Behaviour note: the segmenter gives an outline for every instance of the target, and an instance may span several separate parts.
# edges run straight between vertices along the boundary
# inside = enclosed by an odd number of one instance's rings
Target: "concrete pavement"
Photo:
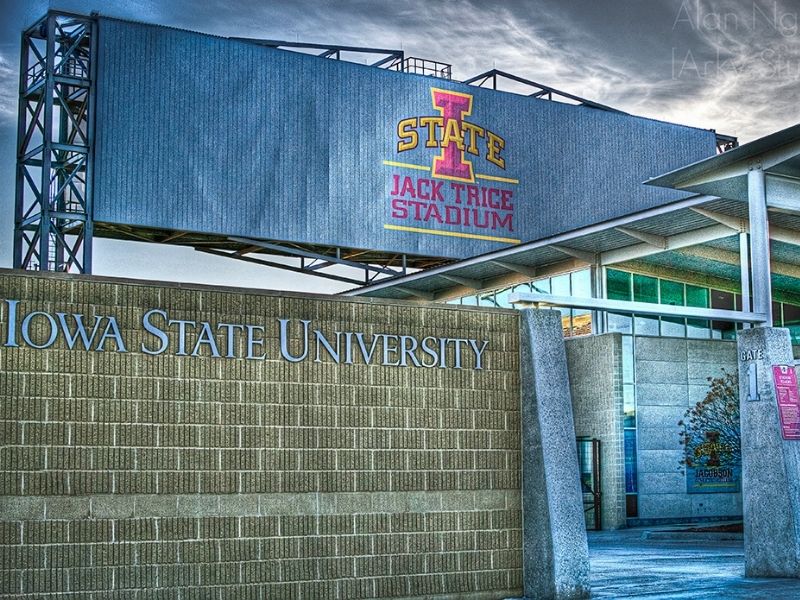
[[[744,554],[742,540],[701,540],[689,533],[684,540],[644,539],[645,529],[630,529],[612,532],[589,532],[592,598],[625,598],[715,600],[800,600],[800,579],[752,579],[744,577]]]

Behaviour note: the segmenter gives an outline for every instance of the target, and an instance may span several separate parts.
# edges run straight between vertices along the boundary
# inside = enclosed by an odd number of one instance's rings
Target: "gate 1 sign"
[[[793,366],[785,365],[774,365],[772,369],[781,424],[782,437],[786,440],[800,440],[800,397],[796,373]]]

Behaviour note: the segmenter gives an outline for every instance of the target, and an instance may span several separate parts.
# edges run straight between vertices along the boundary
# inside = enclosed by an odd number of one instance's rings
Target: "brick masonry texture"
[[[28,274],[0,270],[0,299],[20,299],[20,309],[117,316],[129,352],[68,350],[61,337],[50,349],[0,347],[0,573],[0,596],[35,598],[315,598],[500,598],[521,594],[521,543],[518,318],[515,312],[404,304],[55,275]],[[404,368],[370,364],[336,365],[328,357],[291,364],[277,356],[277,318],[308,319],[320,330],[489,339],[483,370]],[[173,319],[266,325],[265,361],[142,354],[142,315],[151,308],[167,309]],[[5,340],[8,316],[5,303],[0,318],[0,340]]]

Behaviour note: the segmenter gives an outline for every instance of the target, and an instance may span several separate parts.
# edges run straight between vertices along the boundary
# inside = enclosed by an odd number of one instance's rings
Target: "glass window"
[[[633,342],[633,337],[625,335],[622,338],[622,359],[623,379],[623,383],[634,383],[634,365]]]
[[[740,294],[736,294],[735,297],[736,306],[736,310],[743,311],[742,297]],[[750,296],[749,299],[749,309],[752,309],[752,296]]]
[[[635,429],[624,429],[624,451],[625,473],[625,483],[626,493],[637,493],[637,475],[636,452],[636,433]]]
[[[607,313],[607,323],[609,332],[619,332],[625,334],[633,334],[632,320],[631,315],[627,314],[611,313]]]
[[[709,290],[707,288],[686,284],[686,294],[687,306],[693,307],[708,308],[709,304]],[[701,319],[687,319],[687,336],[693,338],[710,338],[710,321]]]
[[[531,292],[531,284],[527,283],[522,283],[524,284],[518,284],[513,287],[513,292],[516,293],[527,293]],[[535,290],[533,291],[537,291],[539,290]]]
[[[710,300],[711,308],[727,310],[734,310],[735,306],[734,293],[717,290],[710,290]],[[734,322],[718,321],[712,321],[712,337],[724,339],[735,339],[735,332],[736,328]]]
[[[512,305],[508,302],[509,297],[512,292],[512,288],[505,288],[505,289],[497,291],[495,296],[496,302],[498,307],[503,308],[512,308]]]
[[[660,303],[668,305],[681,306],[685,306],[684,291],[684,284],[667,280],[660,280],[660,290],[661,296]]]
[[[658,318],[654,317],[639,315],[635,315],[634,331],[636,335],[651,336],[659,336],[659,322]]]
[[[589,335],[592,333],[592,316],[591,311],[579,309],[574,309],[572,314],[573,324],[572,322],[574,336]]]
[[[634,385],[626,384],[623,389],[623,400],[624,422],[624,428],[636,428],[636,414],[634,394]]]
[[[571,309],[567,308],[555,308],[560,312],[562,316],[562,328],[564,337],[572,337],[571,318]]]
[[[479,306],[490,307],[495,307],[497,306],[495,298],[495,292],[484,293],[479,295]]]
[[[568,296],[571,294],[570,285],[570,274],[564,274],[551,278],[551,292],[553,295],[564,296]]]
[[[477,306],[479,305],[477,296],[466,296],[462,298],[462,305],[473,306]]]
[[[709,289],[687,284],[686,287],[686,306],[695,307],[707,308],[709,305]]]
[[[585,269],[571,273],[571,295],[575,297],[584,298],[592,298],[591,281],[591,274],[589,269]]]
[[[541,280],[534,281],[531,283],[532,291],[535,292],[548,294],[551,293],[550,279],[543,279]]]
[[[773,326],[779,327],[782,326],[782,322],[781,305],[776,302],[772,302],[772,308]]]
[[[686,323],[685,319],[677,317],[662,317],[661,322],[661,335],[667,337],[686,337]]]
[[[644,276],[645,275],[633,274],[633,301],[653,303],[658,303],[658,279],[654,277]]]
[[[617,300],[626,300],[628,301],[632,299],[631,288],[631,274],[626,272],[620,271],[613,269],[607,269],[607,298]]]
[[[792,343],[796,344],[800,343],[800,307],[790,304],[783,304],[783,325],[789,329],[791,336]]]

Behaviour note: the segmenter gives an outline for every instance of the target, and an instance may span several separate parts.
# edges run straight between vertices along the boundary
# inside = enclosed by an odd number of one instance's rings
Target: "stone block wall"
[[[638,461],[639,521],[646,522],[673,520],[704,519],[718,517],[738,517],[742,515],[741,493],[686,493],[686,476],[679,464],[685,452],[679,442],[679,422],[688,408],[704,398],[709,388],[708,378],[721,376],[724,370],[733,374],[737,371],[736,341],[702,340],[676,338],[636,337],[635,350]]]
[[[106,340],[104,351],[84,350],[79,339],[70,351],[62,334],[46,349],[0,345],[0,592],[4,597],[125,599],[130,598],[344,599],[361,598],[501,598],[521,594],[521,543],[518,318],[515,312],[444,306],[423,307],[380,302],[4,271],[0,271],[0,300],[18,299],[18,320],[33,311],[79,313],[91,324],[95,315],[115,315],[127,352],[119,352],[113,339]],[[294,364],[279,357],[278,318],[290,319],[296,335],[302,318],[329,335],[342,331],[489,340],[481,368],[429,368],[335,363],[327,353]],[[195,356],[176,356],[178,324],[169,329],[169,353],[145,355],[141,343],[153,350],[160,342],[141,328],[145,311],[162,308],[175,320],[259,324],[264,342],[248,349],[265,360],[246,359],[247,343],[237,331],[234,358],[211,357],[208,343]],[[48,332],[45,316],[29,321],[30,340],[44,346]],[[5,301],[0,312],[0,344],[8,341],[10,307]],[[300,339],[293,339],[288,350],[300,353]],[[224,333],[215,333],[219,347],[225,346]]]
[[[625,502],[623,427],[622,348],[621,335],[613,333],[595,336],[574,338],[566,341],[566,345],[576,436],[594,438],[601,441],[601,509],[603,529],[617,529],[626,525]]]

